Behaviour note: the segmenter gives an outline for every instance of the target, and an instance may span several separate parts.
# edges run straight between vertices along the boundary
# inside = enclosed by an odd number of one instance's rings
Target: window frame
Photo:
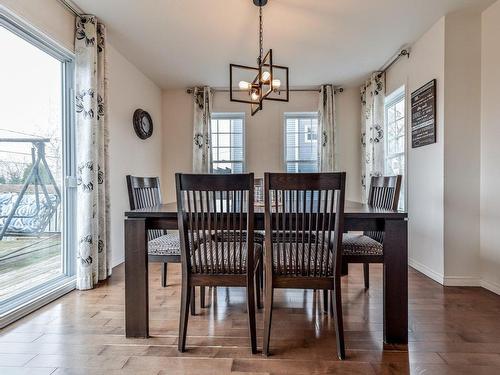
[[[76,156],[74,98],[75,66],[75,54],[70,51],[36,28],[19,17],[4,6],[0,4],[0,26],[61,62],[61,78],[62,111],[61,115],[63,144],[62,151],[62,173],[61,190],[62,196],[63,218],[61,230],[62,242],[62,275],[23,292],[4,301],[0,314],[0,328],[5,326],[56,299],[76,288],[76,214]]]
[[[210,125],[210,151],[211,153],[210,172],[213,173],[213,167],[214,163],[241,163],[242,167],[242,173],[246,173],[246,135],[245,137],[246,129],[246,114],[243,112],[215,112],[211,114]],[[215,161],[213,158],[213,154],[212,131],[212,120],[242,120],[242,160],[225,160],[221,161],[219,160]],[[230,134],[239,134],[230,129]],[[217,145],[216,149],[217,148],[222,148]],[[218,131],[217,134],[221,134]],[[228,148],[231,150],[231,146]]]
[[[284,112],[282,117],[283,137],[283,170],[287,173],[287,167],[289,163],[311,163],[315,161],[309,160],[301,160],[297,159],[292,161],[287,161],[287,120],[291,118],[296,119],[309,119],[316,118],[318,122],[318,132],[319,130],[319,112],[315,111],[309,112]],[[308,132],[304,132],[304,143],[311,143],[315,140],[306,140]],[[319,170],[319,155],[317,152],[316,161],[316,166],[318,172]],[[318,142],[318,151],[319,149],[319,134],[315,141]]]
[[[405,86],[403,85],[387,95],[384,104],[384,135],[385,133],[384,142],[384,174],[387,175],[390,173],[388,169],[388,162],[389,160],[403,157],[404,161],[402,172],[403,179],[401,189],[403,196],[398,205],[398,209],[407,210],[407,186],[406,182],[407,170],[407,116],[407,95]],[[393,153],[389,154],[389,121],[388,112],[390,107],[394,107],[403,100],[404,102],[404,107],[403,116],[394,119],[394,124],[403,119],[404,126],[403,127],[404,131],[403,135],[395,138],[393,141],[397,143],[398,139],[402,138],[404,142],[403,151]]]

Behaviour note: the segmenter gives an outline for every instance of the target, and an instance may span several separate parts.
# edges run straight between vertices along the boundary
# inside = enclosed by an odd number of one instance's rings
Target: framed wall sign
[[[436,143],[436,108],[437,104],[436,97],[436,79],[434,79],[411,94],[411,126],[412,148],[420,147],[431,144]]]

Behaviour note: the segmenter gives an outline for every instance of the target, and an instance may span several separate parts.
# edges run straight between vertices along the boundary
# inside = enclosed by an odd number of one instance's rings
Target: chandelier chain
[[[262,62],[263,54],[263,18],[262,5],[260,5],[259,8],[259,26],[260,24],[259,33],[259,66]]]

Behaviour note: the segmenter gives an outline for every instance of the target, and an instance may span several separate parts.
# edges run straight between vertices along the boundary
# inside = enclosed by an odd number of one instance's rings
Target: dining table
[[[362,203],[346,200],[344,210],[344,231],[384,231],[383,252],[383,339],[385,344],[392,345],[406,345],[408,341],[408,253],[407,212],[378,208]],[[172,230],[178,229],[177,203],[173,202],[152,207],[133,210],[125,212],[125,317],[126,325],[125,329],[126,337],[137,338],[149,338],[148,260],[148,231],[153,229]],[[254,230],[264,230],[264,209],[262,205],[256,204],[254,212]]]

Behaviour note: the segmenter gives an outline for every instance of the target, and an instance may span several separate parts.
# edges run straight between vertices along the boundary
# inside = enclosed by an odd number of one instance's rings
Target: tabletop
[[[402,211],[396,211],[388,209],[377,208],[358,202],[345,200],[344,217],[367,218],[394,219],[403,219],[407,218],[407,213]],[[129,218],[160,218],[168,216],[177,215],[177,205],[174,201],[170,203],[164,204],[152,207],[138,209],[125,212],[125,216]],[[255,207],[255,215],[264,215],[264,206],[256,204]]]

